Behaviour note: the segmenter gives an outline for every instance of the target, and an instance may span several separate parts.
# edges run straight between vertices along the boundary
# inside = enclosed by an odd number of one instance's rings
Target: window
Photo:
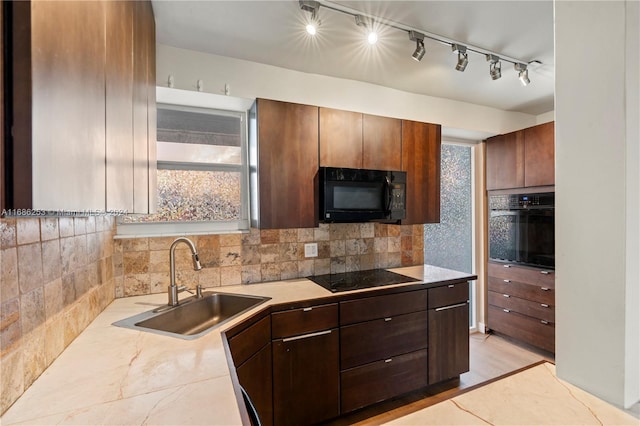
[[[203,102],[197,102],[198,106],[193,106],[158,102],[157,109],[157,209],[155,214],[125,216],[118,225],[118,235],[145,235],[225,232],[248,229],[248,199],[246,123],[246,111],[233,111],[200,106]],[[193,92],[190,96],[216,98],[220,96]]]

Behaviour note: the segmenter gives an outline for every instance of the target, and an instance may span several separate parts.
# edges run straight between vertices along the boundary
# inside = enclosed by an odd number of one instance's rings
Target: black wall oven
[[[489,241],[489,259],[497,261],[510,262],[553,269],[555,266],[554,193],[535,193],[527,194],[489,195],[489,221],[488,225]]]

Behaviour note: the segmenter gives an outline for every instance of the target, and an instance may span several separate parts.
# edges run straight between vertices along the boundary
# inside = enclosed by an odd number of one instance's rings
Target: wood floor
[[[350,414],[327,424],[336,426],[347,425],[378,425],[414,412],[455,396],[463,390],[499,377],[503,375],[544,360],[554,362],[552,354],[530,347],[526,347],[518,343],[496,335],[477,333],[470,335],[470,371],[460,376],[459,380],[452,380],[423,391],[416,392],[395,400],[382,403]]]

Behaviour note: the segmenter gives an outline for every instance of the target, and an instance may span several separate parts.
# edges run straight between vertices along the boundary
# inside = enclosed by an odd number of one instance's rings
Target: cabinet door
[[[258,165],[259,181],[259,227],[263,229],[306,228],[317,226],[317,210],[315,200],[315,187],[314,180],[318,170],[318,107],[260,99],[257,104],[259,157]]]
[[[402,170],[407,171],[406,202],[406,217],[401,224],[412,224],[435,223],[440,222],[440,184],[441,152],[441,125],[408,121],[402,121]]]
[[[555,150],[554,139],[554,123],[551,122],[528,128],[524,130],[525,151],[524,182],[525,187],[534,186],[555,185],[555,171],[554,154]]]
[[[262,425],[273,425],[272,373],[272,360],[271,343],[268,344],[237,368],[237,375],[240,383],[248,394],[258,413]]]
[[[491,138],[486,141],[486,180],[487,190],[519,188],[524,186],[524,131],[518,131],[509,134],[501,135]]]
[[[363,114],[363,168],[367,169],[382,170],[401,170],[402,133],[402,121],[398,119]]]
[[[363,119],[361,113],[324,108],[320,108],[319,112],[320,162],[320,166],[325,166],[351,168],[363,168],[362,157],[363,149],[362,145],[363,135]]]
[[[314,424],[338,416],[339,412],[339,345],[338,330],[334,329],[287,339],[273,341],[273,381],[274,423],[278,425],[291,425]]]
[[[455,377],[469,370],[469,307],[467,302],[459,305],[455,305],[429,310],[428,314],[429,330],[429,345],[428,355],[429,385]]]

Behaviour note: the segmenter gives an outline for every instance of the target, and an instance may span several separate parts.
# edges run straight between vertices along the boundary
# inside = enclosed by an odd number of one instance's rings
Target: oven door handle
[[[385,182],[387,198],[387,201],[385,209],[385,214],[390,217],[391,212],[390,207],[391,209],[392,197],[393,194],[391,182],[388,176],[385,176]]]

